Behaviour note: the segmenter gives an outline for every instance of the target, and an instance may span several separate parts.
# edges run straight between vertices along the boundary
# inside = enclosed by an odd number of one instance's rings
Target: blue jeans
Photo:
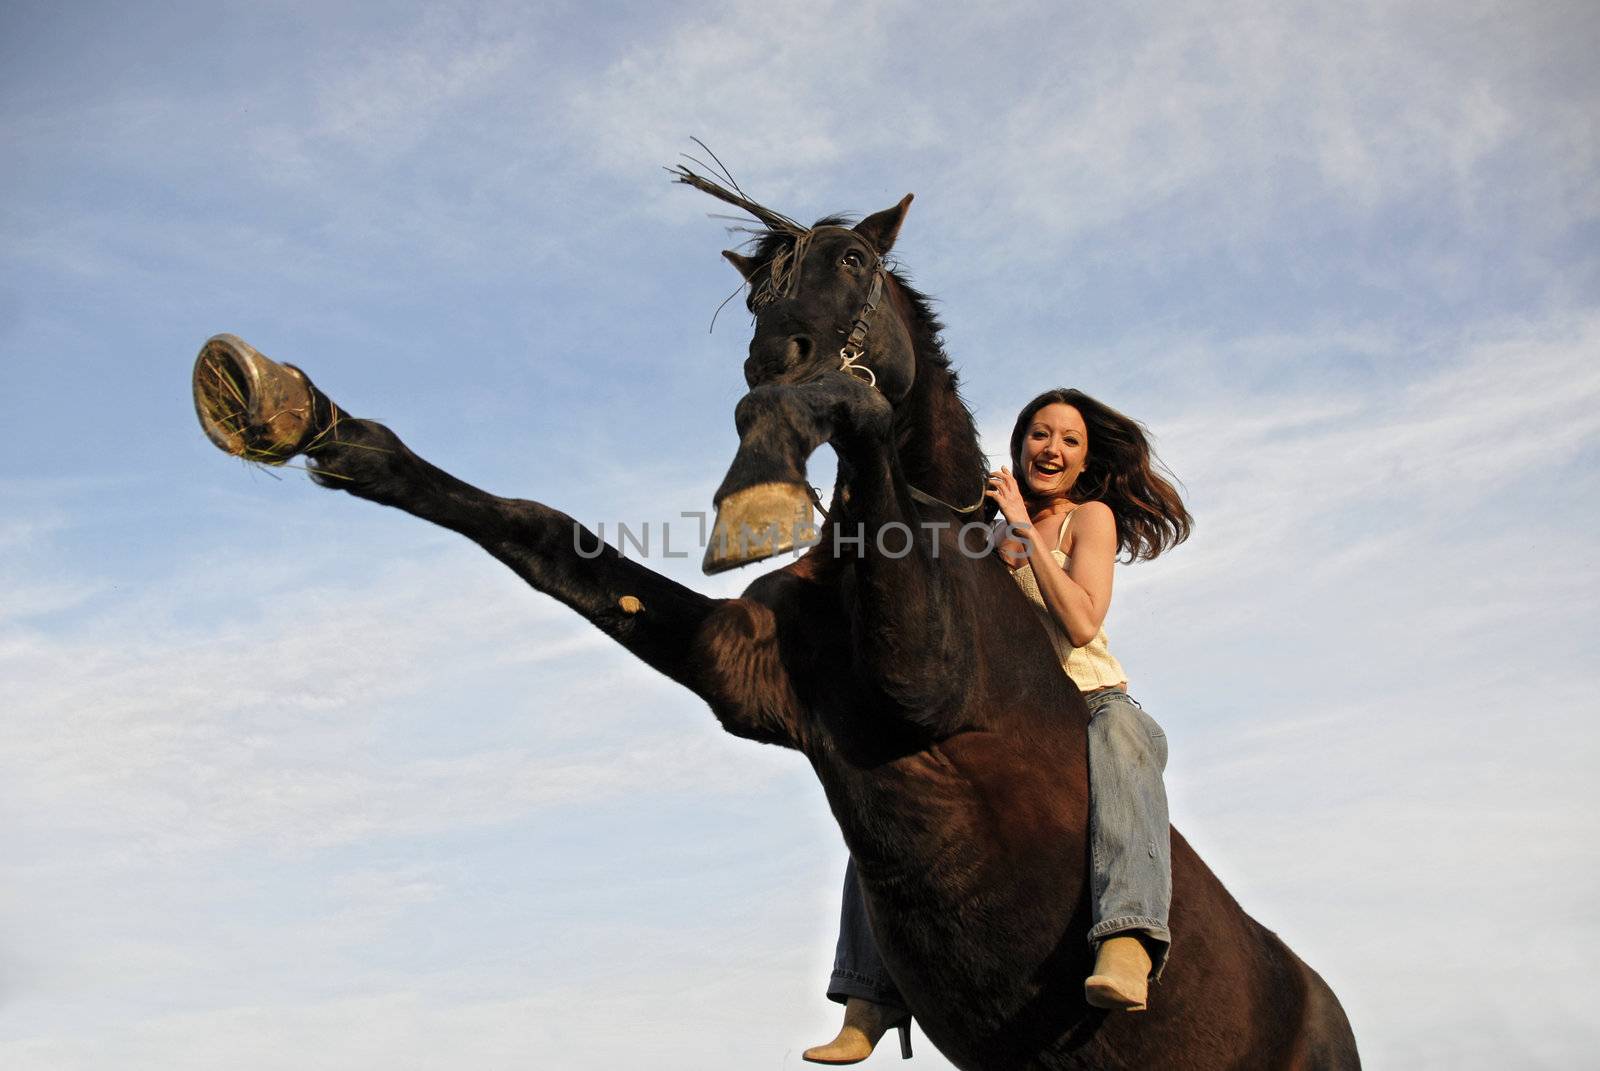
[[[1169,758],[1165,732],[1123,689],[1105,689],[1085,695],[1090,714],[1088,733],[1092,924],[1088,936],[1092,948],[1109,936],[1136,932],[1146,938],[1155,977],[1159,977],[1172,939],[1168,925],[1171,891],[1170,823],[1162,774]]]
[[[1123,689],[1106,689],[1084,695],[1089,708],[1088,755],[1090,786],[1089,834],[1092,924],[1088,936],[1092,949],[1109,936],[1132,933],[1143,936],[1152,958],[1154,977],[1160,977],[1171,942],[1168,920],[1171,895],[1170,829],[1162,772],[1167,764],[1168,748],[1164,731]],[[907,1005],[879,957],[852,859],[846,869],[839,938],[827,996],[841,1003],[853,995],[902,1009]]]
[[[857,879],[853,857],[847,861],[841,907],[841,919],[835,959],[827,993],[830,999],[843,1003],[850,997],[859,997],[898,1009],[906,1008],[905,1001],[882,961],[872,932],[865,903]]]

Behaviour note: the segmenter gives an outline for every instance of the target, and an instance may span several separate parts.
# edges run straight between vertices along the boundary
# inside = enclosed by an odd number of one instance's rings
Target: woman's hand
[[[1017,481],[1007,467],[1003,467],[989,475],[985,496],[997,502],[1001,513],[1014,530],[1021,531],[1031,527],[1031,519]]]

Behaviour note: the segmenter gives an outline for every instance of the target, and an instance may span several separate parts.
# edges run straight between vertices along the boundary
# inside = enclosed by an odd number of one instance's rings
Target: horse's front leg
[[[934,507],[925,518],[917,508],[899,466],[892,407],[881,393],[852,376],[830,374],[800,385],[764,385],[749,391],[735,412],[742,445],[717,495],[719,532],[726,534],[726,546],[750,560],[786,549],[749,536],[767,522],[784,531],[792,523],[789,503],[802,501],[809,515],[804,461],[821,442],[831,443],[839,457],[838,490],[820,550],[852,570],[853,649],[861,669],[900,710],[924,720],[963,707],[974,679],[967,564],[952,513]],[[777,513],[764,515],[759,510],[778,500]],[[738,517],[739,538],[735,539],[730,513]],[[723,549],[714,533],[711,554]]]
[[[496,496],[470,485],[414,454],[391,430],[378,423],[350,417],[294,367],[275,363],[233,336],[219,336],[208,343],[196,365],[196,402],[203,428],[220,448],[252,459],[277,463],[302,454],[316,483],[407,512],[472,539],[535,588],[565,603],[646,663],[705,698],[730,733],[796,747],[796,723],[778,656],[771,609],[748,601],[709,599],[627,558],[565,514],[537,502]],[[751,688],[753,678],[765,682],[765,688]]]

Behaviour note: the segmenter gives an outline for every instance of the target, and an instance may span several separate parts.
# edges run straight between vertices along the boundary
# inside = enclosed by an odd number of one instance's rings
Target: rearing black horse
[[[835,218],[805,228],[683,169],[678,178],[743,207],[767,226],[753,256],[725,253],[749,283],[756,326],[744,372],[750,389],[735,411],[742,445],[720,490],[708,572],[784,550],[811,509],[804,462],[824,442],[838,453],[837,485],[816,545],[791,565],[758,578],[739,599],[708,599],[623,556],[563,514],[536,502],[491,496],[417,457],[385,426],[348,416],[294,367],[273,363],[231,335],[211,339],[195,365],[196,404],[207,433],[226,451],[271,462],[304,452],[318,483],[403,510],[468,536],[537,589],[561,600],[643,660],[703,698],[729,733],[802,751],[813,765],[854,858],[883,957],[926,1034],[960,1068],[996,1071],[1030,1068],[1358,1068],[1354,1038],[1332,990],[1273,934],[1247,916],[1177,832],[1172,833],[1174,953],[1147,1012],[1132,1016],[1091,1010],[1082,997],[1088,950],[1086,705],[1059,665],[1025,597],[953,507],[980,501],[986,464],[926,300],[885,265],[912,197],[849,228]]]

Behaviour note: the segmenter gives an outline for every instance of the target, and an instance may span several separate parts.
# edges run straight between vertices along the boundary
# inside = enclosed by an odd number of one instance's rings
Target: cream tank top
[[[1109,650],[1107,634],[1103,626],[1086,646],[1074,648],[1062,627],[1050,612],[1040,591],[1031,563],[1025,562],[1012,573],[1016,582],[1035,607],[1041,618],[1063,669],[1083,693],[1114,686],[1126,686],[1127,678],[1122,666]],[[1060,548],[1075,509],[1063,521],[1056,545],[1051,554],[1064,569],[1068,564],[1069,558]]]

